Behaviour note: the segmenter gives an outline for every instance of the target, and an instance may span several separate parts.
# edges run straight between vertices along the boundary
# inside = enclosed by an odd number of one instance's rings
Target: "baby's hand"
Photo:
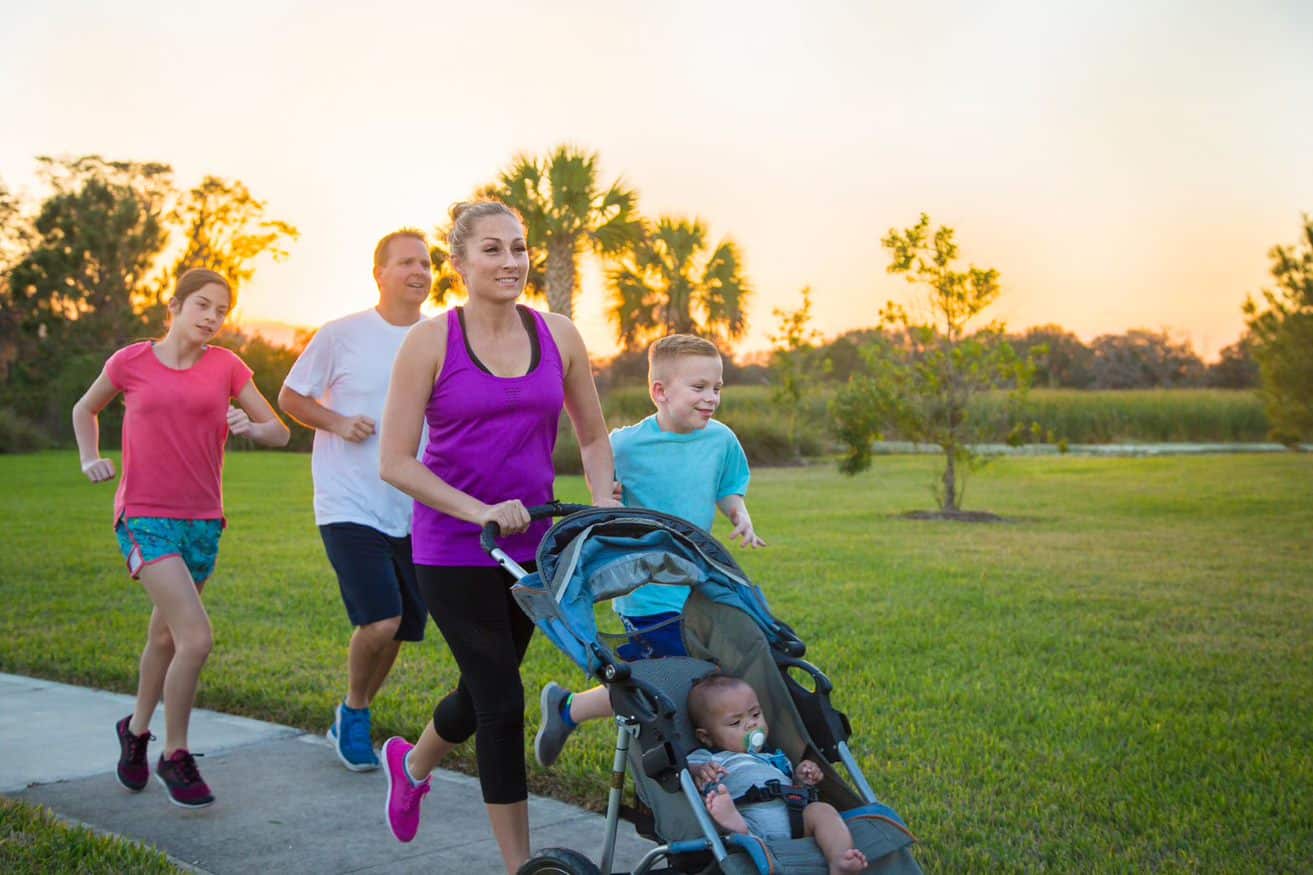
[[[795,777],[803,786],[814,786],[822,781],[824,776],[822,771],[816,763],[810,760],[804,760],[799,762],[794,771]]]
[[[104,482],[113,478],[115,474],[114,464],[111,460],[103,458],[97,458],[82,464],[82,471],[92,483]]]
[[[704,790],[709,785],[717,783],[727,772],[719,763],[710,762],[690,767],[690,773],[697,787]]]
[[[230,434],[237,436],[249,436],[252,429],[252,424],[246,412],[239,408],[230,406],[227,413],[227,423]]]

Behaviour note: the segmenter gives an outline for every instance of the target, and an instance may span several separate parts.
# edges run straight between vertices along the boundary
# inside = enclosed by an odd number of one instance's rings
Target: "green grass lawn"
[[[937,461],[928,457],[880,457],[871,471],[847,480],[827,466],[756,471],[748,502],[768,549],[739,556],[778,614],[809,642],[809,656],[836,681],[836,701],[855,725],[854,747],[877,793],[899,810],[922,841],[919,856],[928,871],[1124,871],[1298,872],[1313,865],[1313,455],[1111,459],[1061,457],[998,459],[972,478],[966,506],[1001,513],[1013,522],[972,525],[907,521],[899,513],[926,507]],[[234,452],[225,479],[231,524],[207,599],[216,628],[216,650],[202,678],[199,705],[322,731],[343,685],[347,623],[312,519],[308,456]],[[71,452],[1,457],[0,670],[131,692],[149,605],[143,593],[125,577],[109,527],[112,487],[87,485]],[[429,642],[406,650],[375,710],[376,737],[416,734],[456,671],[432,625]],[[604,799],[611,730],[600,724],[585,727],[550,774],[531,766],[532,789],[597,807]],[[539,637],[523,668],[531,704],[547,679],[582,684],[581,674]],[[561,498],[582,498],[579,480],[562,480]],[[448,764],[471,772],[472,749]]]

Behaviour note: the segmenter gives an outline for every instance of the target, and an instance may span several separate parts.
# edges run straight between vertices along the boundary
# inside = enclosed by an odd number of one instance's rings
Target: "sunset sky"
[[[209,174],[240,179],[303,234],[287,262],[261,264],[238,316],[312,325],[374,303],[370,258],[375,239],[399,225],[436,226],[452,203],[492,177],[517,151],[540,152],[566,140],[600,153],[605,181],[620,174],[640,192],[645,214],[694,213],[741,244],[754,295],[745,350],[766,348],[776,307],[795,307],[799,288],[812,285],[816,327],[828,335],[875,323],[881,302],[910,294],[903,279],[885,274],[884,232],[916,223],[920,211],[956,228],[966,259],[1000,270],[1004,293],[991,313],[1015,329],[1056,321],[1085,338],[1135,327],[1170,330],[1208,358],[1240,335],[1244,297],[1267,283],[1268,248],[1297,239],[1301,211],[1313,212],[1313,8],[1310,2],[965,3],[705,2],[395,3],[378,6],[279,0],[210,4],[51,1],[8,6],[0,18],[0,180],[35,198],[34,155],[86,155],[169,162],[184,187]],[[594,355],[613,352],[600,271],[589,268],[575,314]]]

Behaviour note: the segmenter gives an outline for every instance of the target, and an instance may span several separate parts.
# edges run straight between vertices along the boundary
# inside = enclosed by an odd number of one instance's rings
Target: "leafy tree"
[[[108,161],[96,155],[77,158],[39,158],[39,173],[49,192],[30,222],[30,232],[12,236],[13,208],[6,213],[6,240],[20,240],[19,252],[7,268],[2,286],[6,315],[0,322],[0,358],[10,358],[8,378],[0,387],[0,405],[9,405],[56,436],[67,432],[67,411],[113,349],[163,328],[162,292],[169,283],[164,261],[169,250],[180,247],[184,253],[171,272],[202,262],[218,268],[239,284],[251,276],[251,261],[266,251],[283,256],[282,241],[296,236],[293,226],[263,217],[264,203],[254,199],[242,184],[209,178],[182,197],[174,187],[171,167],[161,163]]]
[[[823,374],[827,380],[844,384],[854,373],[863,372],[867,369],[867,357],[862,350],[873,344],[890,342],[878,328],[863,328],[849,331],[840,335],[819,351],[823,359]]]
[[[952,228],[941,226],[930,235],[930,218],[923,213],[918,224],[901,232],[892,228],[881,244],[891,252],[890,273],[904,274],[908,282],[928,288],[929,321],[916,322],[895,302],[888,302],[881,312],[881,325],[900,342],[867,346],[868,372],[853,374],[830,405],[836,429],[846,449],[839,468],[850,475],[870,466],[872,442],[888,429],[909,440],[937,445],[943,452],[946,464],[934,490],[941,513],[960,515],[966,470],[981,461],[971,447],[994,431],[998,424],[972,420],[969,409],[972,398],[983,392],[1010,386],[1011,416],[1033,379],[1033,363],[1019,358],[1004,338],[1004,326],[997,321],[970,333],[967,326],[1000,295],[997,270],[969,267],[965,272],[953,269],[959,255]]]
[[[0,180],[0,382],[7,381],[10,367],[19,356],[18,334],[19,318],[10,286],[10,269],[29,243],[31,234],[30,222],[24,214],[20,200]]]
[[[1173,388],[1199,386],[1204,383],[1205,367],[1188,342],[1174,340],[1165,332],[1134,329],[1122,334],[1106,334],[1095,338],[1091,345],[1093,355],[1094,389],[1123,389],[1156,387]]]
[[[478,196],[496,198],[517,209],[526,220],[531,259],[527,288],[533,294],[545,294],[551,311],[571,316],[577,288],[578,260],[585,247],[603,255],[619,255],[642,236],[643,226],[637,211],[637,194],[618,179],[605,189],[598,184],[598,155],[562,144],[544,158],[519,154],[495,182],[478,190]]]
[[[1275,438],[1288,444],[1313,438],[1313,217],[1306,214],[1303,218],[1303,240],[1293,247],[1278,245],[1270,249],[1271,273],[1277,288],[1262,290],[1262,305],[1249,296],[1244,307],[1247,324],[1253,340],[1253,353],[1260,370],[1263,395]]]
[[[71,400],[64,395],[73,385],[90,381],[105,353],[139,335],[144,327],[133,306],[135,297],[146,287],[159,256],[168,241],[167,208],[172,191],[170,167],[158,163],[108,162],[96,155],[75,159],[38,158],[40,176],[51,191],[34,218],[28,248],[8,272],[9,304],[13,307],[6,342],[17,351],[3,400],[53,434],[61,432]]]
[[[691,333],[728,340],[740,338],[746,330],[746,302],[752,291],[742,271],[740,250],[732,240],[724,239],[711,252],[706,225],[701,220],[663,216],[651,232],[634,244],[628,257],[618,260],[607,276],[613,298],[608,313],[616,327],[619,341],[626,350],[639,349],[652,339],[671,333]]]
[[[1009,337],[1009,341],[1019,356],[1028,357],[1034,352],[1033,358],[1036,368],[1034,380],[1035,385],[1050,387],[1089,388],[1094,382],[1094,353],[1077,336],[1054,324],[1031,327],[1021,335]]]
[[[1206,382],[1209,387],[1232,389],[1250,389],[1258,387],[1260,383],[1259,367],[1253,356],[1252,347],[1252,338],[1247,333],[1240,338],[1220,351],[1218,361],[1207,367]]]
[[[299,229],[287,222],[265,217],[266,203],[253,197],[244,183],[207,175],[201,182],[181,197],[170,218],[185,241],[185,247],[164,278],[143,293],[140,305],[149,331],[155,333],[162,331],[167,323],[166,300],[174,281],[190,268],[209,268],[227,277],[238,294],[255,273],[254,260],[267,254],[275,261],[283,261],[289,254],[286,244],[299,238]]]
[[[771,362],[772,382],[771,399],[787,418],[787,431],[793,454],[801,457],[800,422],[804,414],[804,400],[818,377],[815,357],[816,347],[820,341],[820,334],[811,325],[811,288],[805,286],[801,292],[801,305],[792,312],[777,308],[772,311],[778,321],[778,327],[770,337],[773,347]]]

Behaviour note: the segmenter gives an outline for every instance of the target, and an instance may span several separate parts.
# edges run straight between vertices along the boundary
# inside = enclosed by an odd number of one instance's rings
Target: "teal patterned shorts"
[[[224,526],[222,519],[206,519],[202,520],[144,517],[123,518],[115,525],[115,531],[130,574],[136,580],[143,567],[170,556],[177,556],[183,559],[195,583],[201,584],[211,576],[217,560],[219,542]]]

